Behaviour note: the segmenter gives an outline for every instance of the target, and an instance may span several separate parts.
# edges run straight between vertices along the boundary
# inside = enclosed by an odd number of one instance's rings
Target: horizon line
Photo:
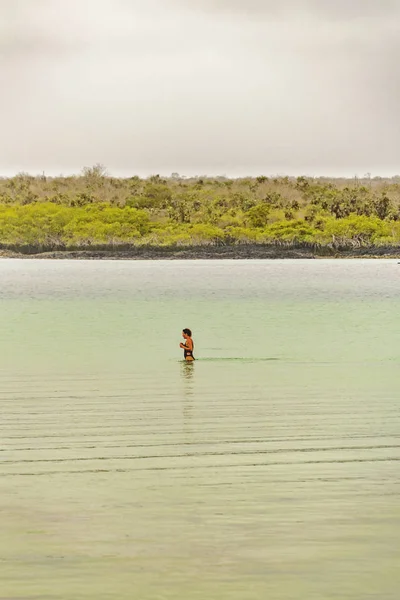
[[[20,176],[55,178],[83,177],[85,169],[91,169],[98,166],[102,168],[104,172],[102,176],[111,178],[126,179],[137,177],[141,179],[148,179],[152,177],[159,177],[165,179],[187,180],[204,178],[207,179],[220,179],[237,180],[249,178],[254,179],[258,177],[268,177],[268,179],[281,179],[285,178],[294,179],[301,177],[305,177],[311,179],[349,179],[357,180],[392,179],[400,178],[400,174],[394,172],[391,174],[382,172],[378,173],[365,172],[361,175],[358,173],[348,174],[330,173],[316,173],[312,174],[306,171],[295,173],[281,171],[267,174],[267,172],[263,170],[247,172],[242,171],[234,173],[212,172],[208,173],[194,172],[179,173],[178,171],[170,171],[167,175],[165,169],[158,172],[145,171],[111,170],[99,163],[88,167],[83,167],[79,170],[73,169],[68,169],[64,172],[56,172],[54,169],[37,171],[37,169],[23,170],[0,170],[0,179],[10,179]]]

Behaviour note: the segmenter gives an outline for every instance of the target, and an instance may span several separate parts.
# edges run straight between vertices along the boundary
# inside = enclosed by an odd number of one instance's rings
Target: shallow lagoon
[[[0,262],[1,439],[0,454],[0,594],[6,598],[186,600],[198,599],[357,600],[399,600],[400,478],[400,267],[392,260],[118,262],[5,260]],[[198,361],[193,365],[183,365],[179,348],[181,327],[193,328]]]

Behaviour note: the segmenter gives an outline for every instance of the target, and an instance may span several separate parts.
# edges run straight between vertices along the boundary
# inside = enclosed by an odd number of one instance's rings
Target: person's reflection
[[[195,370],[194,362],[189,362],[183,361],[181,364],[181,373],[183,384],[183,415],[184,429],[186,433],[191,433],[191,424],[193,408],[192,400],[193,392],[193,386],[194,368]]]

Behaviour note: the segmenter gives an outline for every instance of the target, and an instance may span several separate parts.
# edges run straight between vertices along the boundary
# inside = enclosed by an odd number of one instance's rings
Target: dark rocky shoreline
[[[51,250],[47,249],[27,248],[0,249],[0,258],[31,259],[49,259],[58,260],[62,259],[79,260],[208,260],[228,259],[232,260],[271,259],[306,259],[329,258],[400,258],[400,247],[378,247],[336,248],[325,246],[318,247],[312,246],[289,246],[250,244],[222,246],[157,247],[111,247]]]

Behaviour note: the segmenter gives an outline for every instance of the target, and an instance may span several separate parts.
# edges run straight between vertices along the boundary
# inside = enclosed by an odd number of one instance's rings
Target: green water
[[[396,261],[74,262],[1,260],[0,264],[0,440],[0,598],[91,600],[244,600],[398,600],[400,585],[400,267]],[[180,332],[183,327],[193,328],[197,361],[192,366],[181,363]]]

